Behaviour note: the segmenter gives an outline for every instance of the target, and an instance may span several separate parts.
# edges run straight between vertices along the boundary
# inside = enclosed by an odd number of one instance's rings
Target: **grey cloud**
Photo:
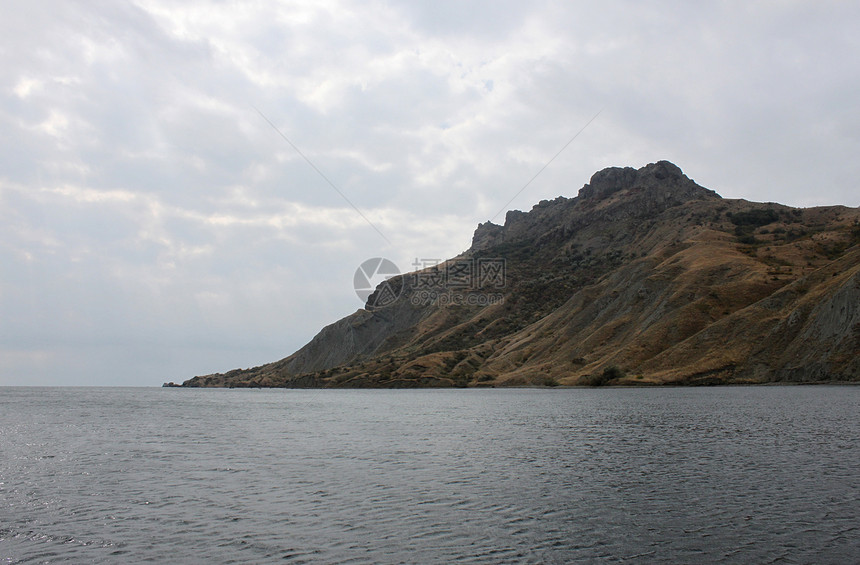
[[[0,315],[0,383],[146,384],[271,360],[289,353],[321,327],[361,306],[351,292],[352,272],[367,257],[384,255],[407,267],[415,257],[443,258],[463,250],[476,223],[492,217],[601,107],[601,116],[510,205],[524,209],[543,198],[574,194],[596,169],[611,165],[641,165],[664,157],[673,160],[697,181],[728,196],[808,205],[838,203],[860,206],[857,189],[860,118],[855,101],[858,83],[857,7],[843,3],[497,3],[274,4],[142,2],[61,2],[18,4],[4,8],[0,85]],[[389,246],[254,110],[258,107],[393,242]]]

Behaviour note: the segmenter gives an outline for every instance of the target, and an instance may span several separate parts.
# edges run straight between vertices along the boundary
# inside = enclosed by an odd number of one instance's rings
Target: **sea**
[[[672,563],[844,564],[860,562],[860,386],[760,386],[696,388],[359,390],[116,388],[0,388],[0,563]]]

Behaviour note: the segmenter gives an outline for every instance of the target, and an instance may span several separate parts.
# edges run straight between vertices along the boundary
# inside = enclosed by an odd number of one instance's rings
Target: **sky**
[[[503,222],[507,209],[528,210],[542,199],[576,195],[594,172],[608,166],[640,166],[666,158],[699,183],[727,197],[795,205],[860,205],[860,3],[826,1],[625,2],[459,1],[288,1],[47,0],[28,2],[3,1],[0,30],[0,385],[147,386],[279,360],[305,344],[324,326],[362,307],[353,287],[357,267],[369,258],[386,257],[405,273],[415,265],[454,256],[468,248],[478,222]]]

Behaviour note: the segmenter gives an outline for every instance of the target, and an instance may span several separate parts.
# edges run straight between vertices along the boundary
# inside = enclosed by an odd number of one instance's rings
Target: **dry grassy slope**
[[[837,379],[857,380],[860,373],[857,356],[860,351],[860,250],[855,249],[838,260],[794,280],[787,271],[777,271],[728,247],[697,243],[654,266],[647,258],[617,271],[593,287],[583,290],[551,315],[519,333],[488,360],[485,370],[510,384],[540,382],[548,376],[562,384],[585,384],[609,366],[617,366],[628,376],[617,383],[691,383],[793,381]]]
[[[508,262],[504,304],[485,306],[415,306],[410,300],[418,292],[409,276],[402,277],[403,294],[397,304],[360,311],[323,329],[311,343],[284,360],[261,367],[192,379],[187,386],[459,386],[542,384],[605,384],[644,383],[700,383],[832,380],[860,380],[860,210],[836,206],[800,210],[783,206],[724,199],[692,182],[673,164],[660,161],[637,170],[612,168],[596,173],[575,198],[541,202],[530,213],[509,212],[504,226],[480,225],[471,248],[462,258],[503,257]]]
[[[789,244],[772,235],[758,235],[763,241],[753,246],[741,245],[726,235],[730,226],[716,223],[713,227],[685,226],[680,249],[651,255],[616,270],[594,286],[582,290],[551,315],[526,329],[493,355],[485,370],[508,383],[534,382],[541,373],[563,384],[585,383],[609,366],[617,366],[628,376],[614,382],[682,382],[687,383],[791,381],[860,379],[860,306],[860,251],[850,230],[858,211],[837,208],[811,211],[809,219],[820,232]],[[855,245],[834,261],[833,248],[853,240]],[[736,207],[750,207],[742,201],[729,204]],[[769,232],[782,226],[774,222]]]

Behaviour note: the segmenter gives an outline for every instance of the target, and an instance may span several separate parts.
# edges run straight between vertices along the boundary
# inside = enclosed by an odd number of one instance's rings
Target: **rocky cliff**
[[[509,211],[503,225],[480,223],[468,252],[433,268],[396,277],[370,297],[365,308],[323,329],[310,343],[283,360],[260,367],[192,378],[182,386],[388,387],[524,385],[701,384],[860,380],[860,210],[838,206],[802,209],[723,198],[686,177],[678,167],[663,160],[640,168],[609,168],[595,173],[576,197],[542,201],[529,212]]]

